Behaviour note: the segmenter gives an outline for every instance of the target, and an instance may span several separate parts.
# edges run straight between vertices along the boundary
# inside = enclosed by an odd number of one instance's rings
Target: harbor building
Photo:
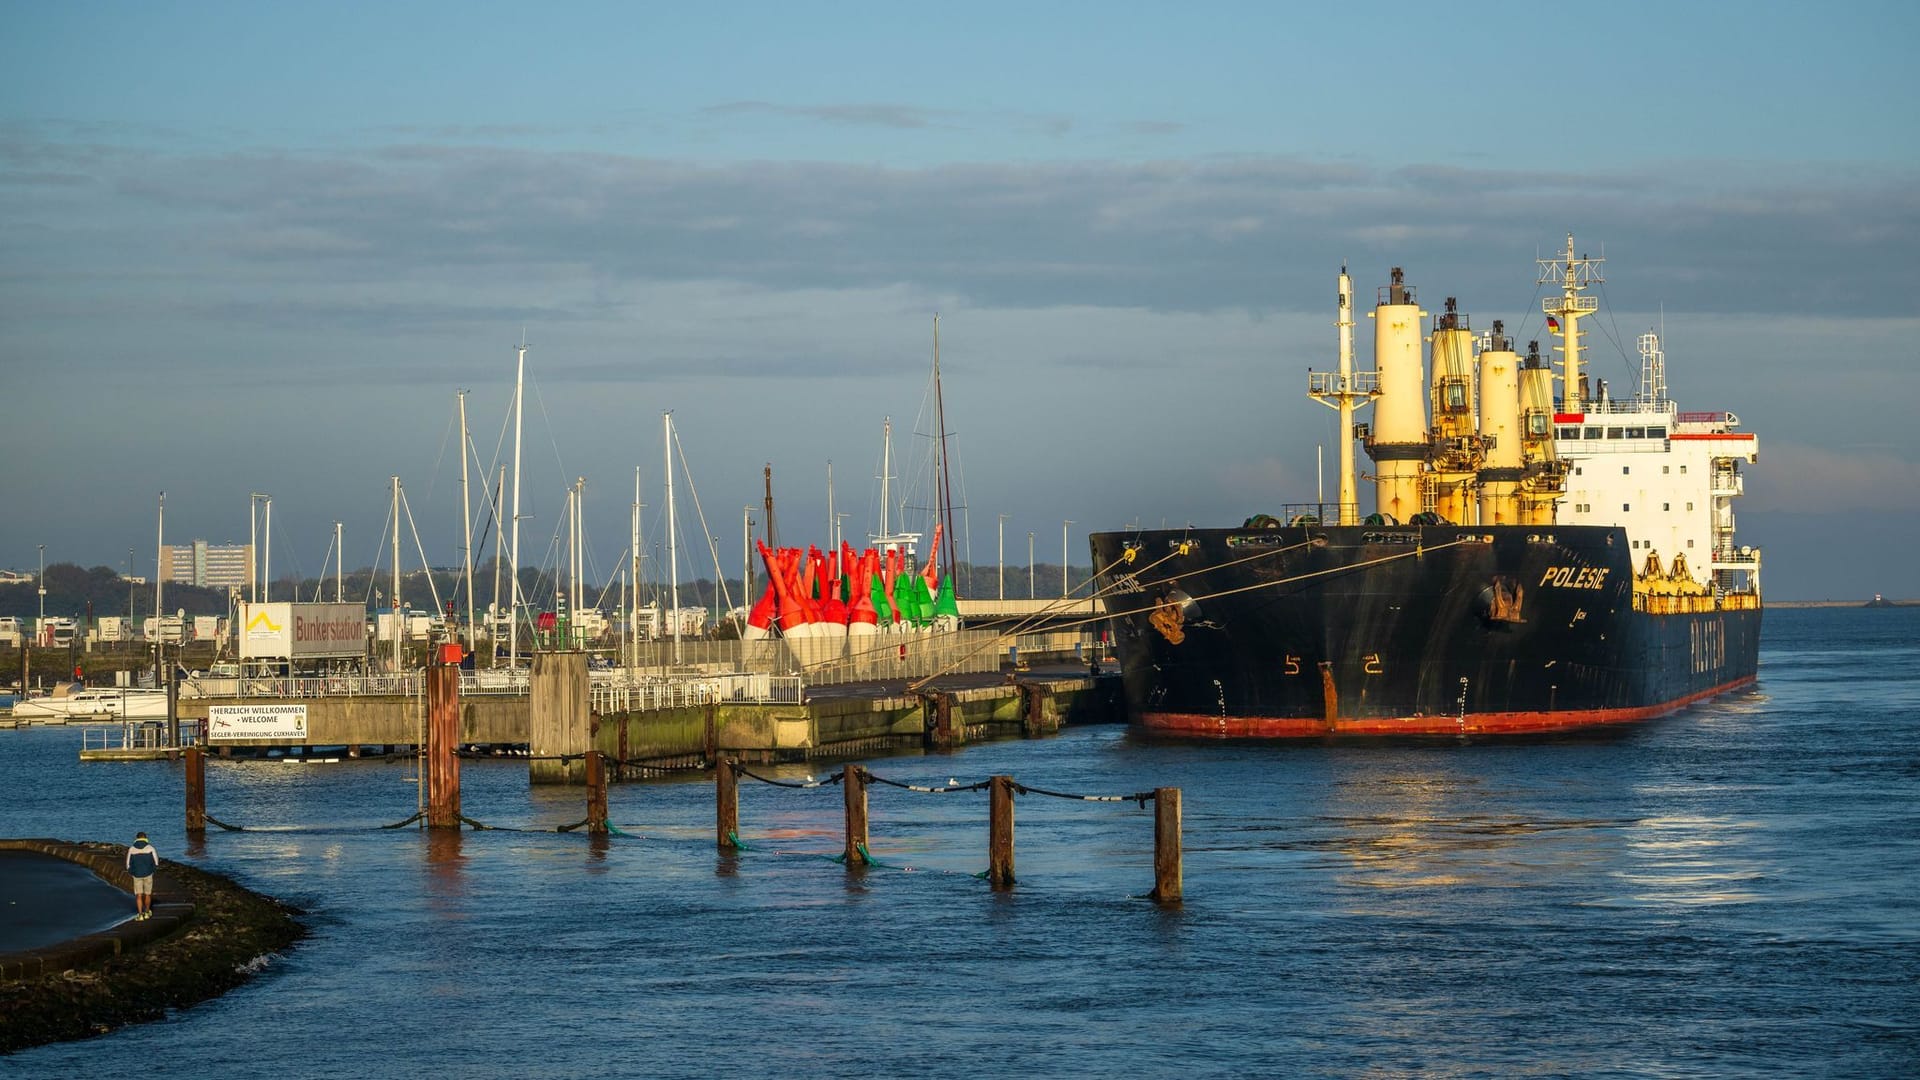
[[[163,546],[158,578],[163,582],[208,587],[246,587],[255,577],[252,544],[215,545],[203,540],[195,540],[191,544]]]

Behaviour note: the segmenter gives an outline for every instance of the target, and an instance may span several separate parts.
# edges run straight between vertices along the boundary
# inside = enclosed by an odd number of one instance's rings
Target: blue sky
[[[660,411],[672,408],[726,568],[737,567],[740,515],[771,461],[787,538],[824,535],[826,460],[854,532],[873,509],[881,417],[892,414],[910,459],[936,309],[976,562],[993,561],[997,515],[1007,514],[1010,552],[1034,530],[1041,560],[1058,561],[1060,526],[1228,522],[1313,493],[1314,446],[1328,443],[1328,414],[1302,396],[1305,368],[1330,364],[1332,275],[1347,260],[1363,298],[1401,264],[1430,307],[1452,294],[1473,317],[1539,337],[1532,257],[1569,232],[1610,259],[1600,373],[1627,382],[1634,335],[1664,316],[1673,391],[1685,408],[1732,408],[1762,439],[1742,512],[1742,540],[1764,546],[1776,597],[1920,592],[1920,574],[1891,543],[1836,560],[1824,538],[1835,520],[1920,524],[1920,435],[1915,434],[1920,87],[1906,56],[1920,19],[1908,5],[1624,4],[1585,9],[1576,28],[1558,32],[1538,4],[1366,12],[1329,5],[708,6],[684,5],[13,5],[0,40],[0,351],[11,439],[36,465],[3,476],[0,565],[31,566],[36,550],[87,564],[150,560],[153,495],[166,488],[173,538],[244,539],[248,490],[276,494],[276,568],[316,571],[336,518],[347,521],[349,565],[372,562],[390,473],[401,474],[435,562],[457,561],[458,458],[443,446],[456,388],[470,388],[475,444],[491,466],[522,327],[534,345],[523,562],[551,539],[565,482],[586,476],[596,566],[616,565],[638,465],[657,513]]]

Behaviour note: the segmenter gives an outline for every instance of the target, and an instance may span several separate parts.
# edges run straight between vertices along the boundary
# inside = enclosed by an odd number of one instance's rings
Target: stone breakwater
[[[39,1044],[90,1037],[126,1024],[162,1018],[169,1009],[186,1007],[229,990],[261,970],[260,958],[286,948],[305,935],[294,909],[245,888],[224,877],[170,860],[162,865],[155,889],[154,917],[41,948],[0,956],[0,1054]],[[132,883],[122,864],[124,845],[39,839],[0,840],[0,849],[34,851],[84,865],[102,879],[130,892]]]

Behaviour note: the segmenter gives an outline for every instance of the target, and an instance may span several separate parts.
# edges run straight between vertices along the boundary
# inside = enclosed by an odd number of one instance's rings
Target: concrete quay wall
[[[537,725],[528,696],[470,697],[460,700],[460,743],[535,746],[535,754],[573,754],[590,747],[618,760],[686,764],[724,754],[759,762],[854,756],[918,748],[949,748],[985,738],[1045,734],[1068,723],[1113,722],[1124,718],[1118,679],[1078,677],[1001,683],[989,686],[911,694],[825,697],[800,705],[725,703],[669,709],[589,715],[585,701],[570,695],[541,712]],[[413,745],[423,741],[424,705],[412,697],[300,698],[308,710],[308,738],[212,744],[262,746]],[[210,698],[181,701],[182,717],[205,719],[211,704],[259,704],[261,699]],[[545,782],[582,783],[575,769],[561,769]]]
[[[209,746],[233,745],[264,746],[413,745],[424,741],[424,703],[410,696],[354,696],[272,700],[276,704],[306,704],[309,736],[304,740],[265,739],[239,743],[214,743]],[[523,696],[472,696],[461,700],[461,742],[480,744],[525,744],[528,740],[528,700]],[[211,705],[263,704],[260,698],[212,697],[180,700],[180,717],[206,720]]]

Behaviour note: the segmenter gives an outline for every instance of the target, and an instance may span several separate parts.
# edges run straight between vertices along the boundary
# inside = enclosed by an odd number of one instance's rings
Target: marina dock
[[[462,694],[459,745],[481,752],[576,753],[592,748],[645,770],[679,768],[724,756],[759,763],[841,758],[899,751],[952,748],[978,740],[1046,734],[1068,723],[1118,722],[1124,718],[1117,675],[1090,676],[1087,668],[1062,665],[1023,672],[983,672],[943,676],[918,687],[904,679],[811,688],[802,696],[799,687],[762,679],[732,693],[718,681],[675,692],[585,686],[584,660],[577,654],[555,653],[556,663],[575,656],[581,688],[579,706],[544,706],[543,684],[538,674],[523,692]],[[322,693],[294,697],[222,696],[180,700],[181,739],[175,746],[163,720],[93,727],[84,732],[82,761],[154,760],[176,756],[186,745],[205,745],[215,756],[277,756],[301,761],[320,751],[340,757],[408,752],[425,742],[426,705],[418,692]],[[208,719],[218,706],[296,706],[305,724],[303,738],[207,739]]]

